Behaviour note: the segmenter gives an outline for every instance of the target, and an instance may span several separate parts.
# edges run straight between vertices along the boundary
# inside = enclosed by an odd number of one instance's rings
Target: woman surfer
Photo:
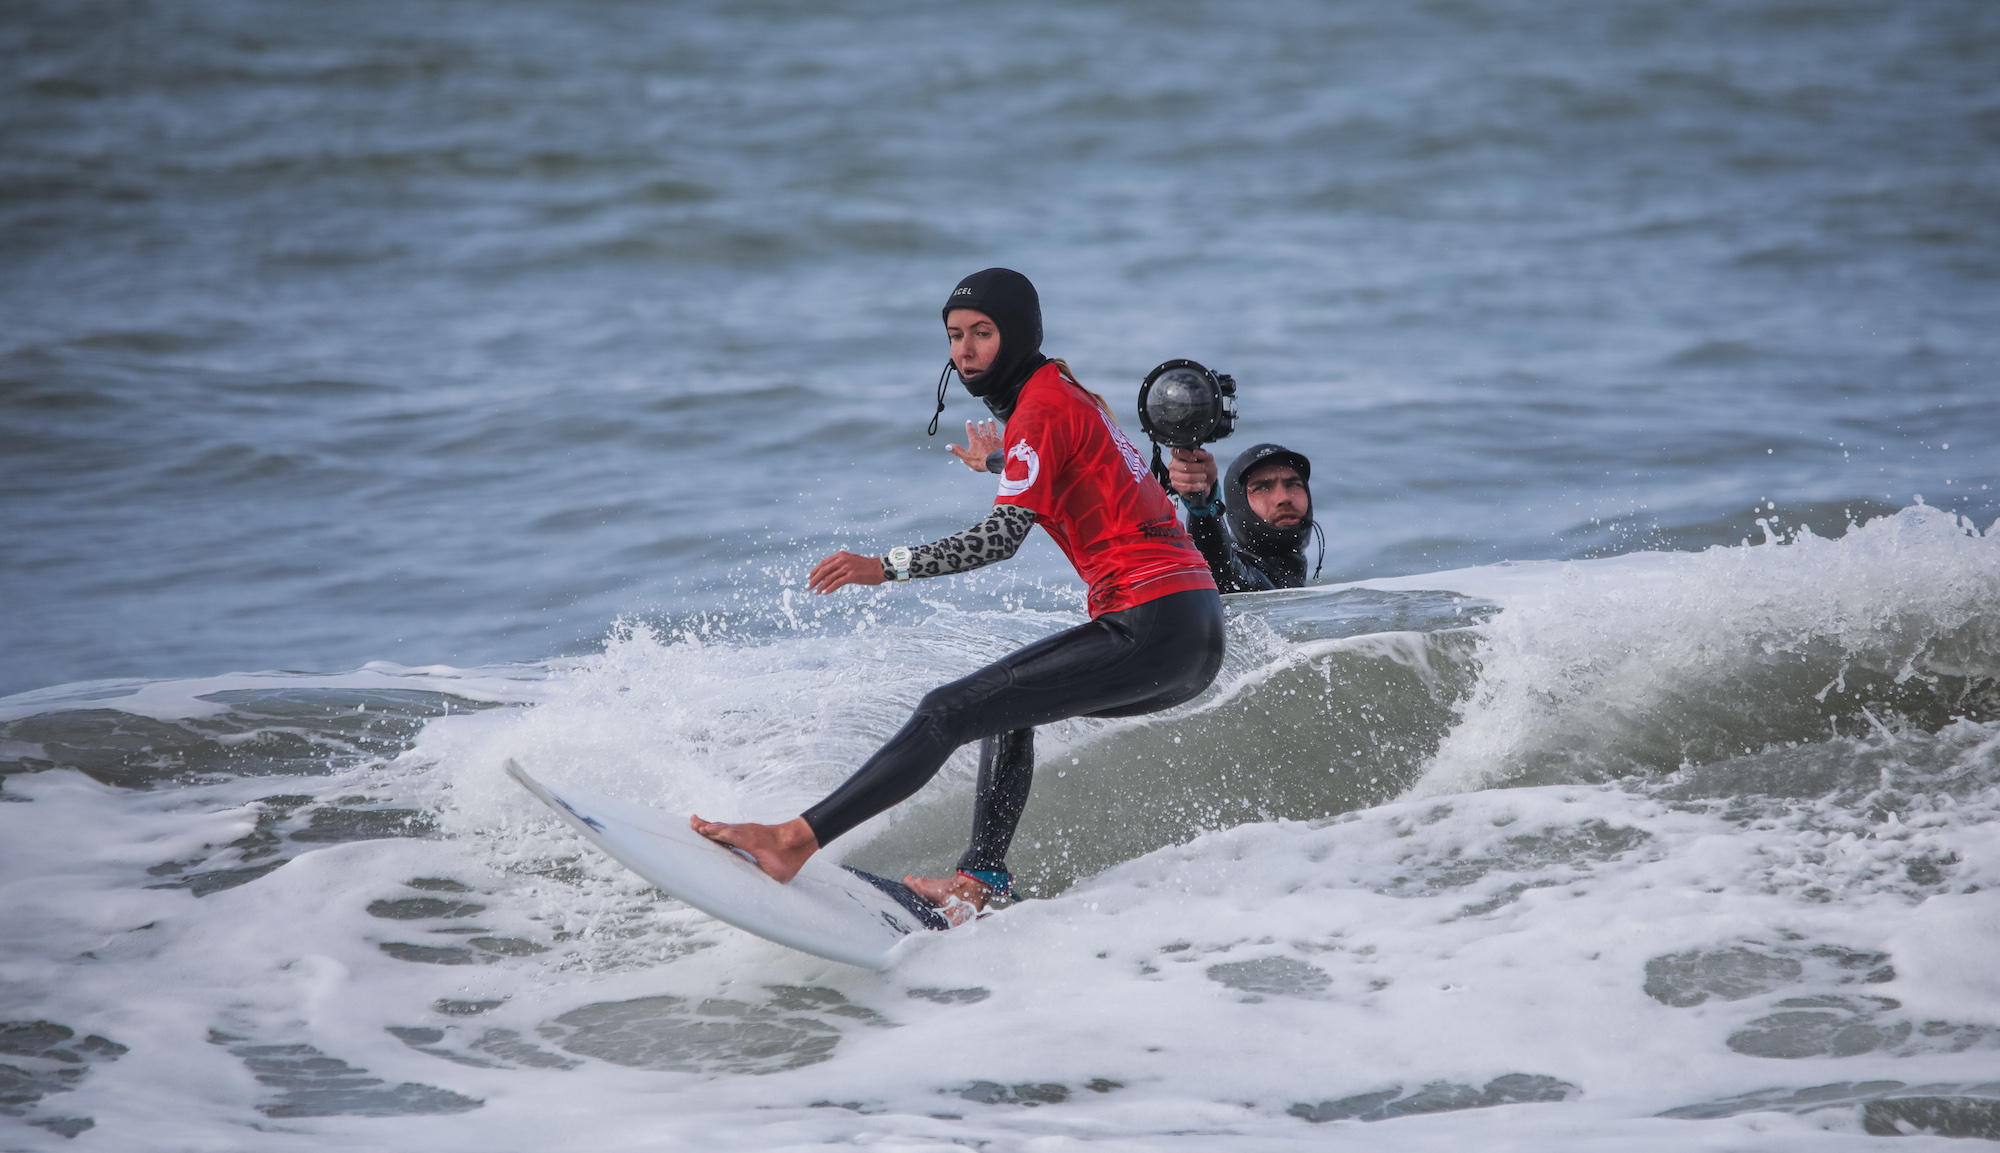
[[[1087,584],[1090,622],[1031,644],[925,696],[907,724],[835,791],[794,820],[777,825],[690,820],[695,832],[750,853],[765,873],[788,882],[814,852],[867,819],[916,794],[961,744],[982,740],[972,842],[952,879],[908,878],[913,891],[962,917],[1012,886],[1004,859],[1032,783],[1032,727],[1078,716],[1123,717],[1155,712],[1189,700],[1210,684],[1224,659],[1224,624],[1220,598],[1206,562],[1182,528],[1165,493],[1099,398],[1080,387],[1063,362],[1043,357],[1040,303],[1033,285],[1017,271],[994,267],[959,282],[942,309],[954,368],[967,389],[1006,423],[1000,491],[990,516],[969,530],[917,548],[896,548],[885,558],[839,552],[818,562],[808,579],[815,592],[962,572],[1011,557],[1037,522],[1050,533]]]

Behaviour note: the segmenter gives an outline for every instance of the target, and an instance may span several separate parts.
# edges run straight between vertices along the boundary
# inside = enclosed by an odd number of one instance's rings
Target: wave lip
[[[1499,785],[1589,781],[1710,763],[1774,745],[1808,742],[1908,725],[1932,732],[1956,718],[1989,719],[2000,705],[2000,535],[1933,507],[1916,506],[1827,540],[1804,530],[1781,543],[1563,565],[1542,587],[1516,585],[1504,599],[1506,611],[1477,631],[1478,684],[1414,790],[1419,796],[1466,792]]]

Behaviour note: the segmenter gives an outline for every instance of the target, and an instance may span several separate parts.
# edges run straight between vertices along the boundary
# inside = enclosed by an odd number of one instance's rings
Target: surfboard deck
[[[591,843],[672,897],[749,933],[815,956],[879,971],[891,968],[893,948],[914,933],[951,928],[940,913],[902,883],[813,857],[789,884],[776,883],[745,855],[694,833],[686,817],[566,787],[555,788],[538,781],[509,758],[505,772]]]

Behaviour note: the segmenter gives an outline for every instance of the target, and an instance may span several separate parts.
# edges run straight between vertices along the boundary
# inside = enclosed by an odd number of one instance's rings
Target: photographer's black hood
[[[1228,468],[1224,483],[1225,516],[1238,546],[1266,563],[1258,566],[1269,570],[1270,564],[1296,565],[1302,583],[1305,561],[1303,553],[1314,523],[1310,489],[1310,462],[1303,455],[1276,444],[1262,443],[1245,450]],[[1308,501],[1305,519],[1292,528],[1281,528],[1266,521],[1251,511],[1246,498],[1245,474],[1263,464],[1290,464],[1306,484]]]
[[[1004,420],[1011,415],[1021,387],[1048,359],[1041,354],[1043,334],[1041,311],[1037,291],[1026,276],[1007,268],[989,268],[961,279],[942,309],[944,319],[955,309],[975,309],[991,318],[1000,332],[1001,346],[994,364],[975,381],[963,381],[968,392],[981,399],[994,414]]]

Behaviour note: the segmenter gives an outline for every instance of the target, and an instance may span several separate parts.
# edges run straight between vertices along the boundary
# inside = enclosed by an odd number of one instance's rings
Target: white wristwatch
[[[910,568],[913,554],[911,548],[904,546],[896,546],[891,549],[888,555],[888,559],[893,570],[895,578],[898,583],[907,583],[910,578]]]

